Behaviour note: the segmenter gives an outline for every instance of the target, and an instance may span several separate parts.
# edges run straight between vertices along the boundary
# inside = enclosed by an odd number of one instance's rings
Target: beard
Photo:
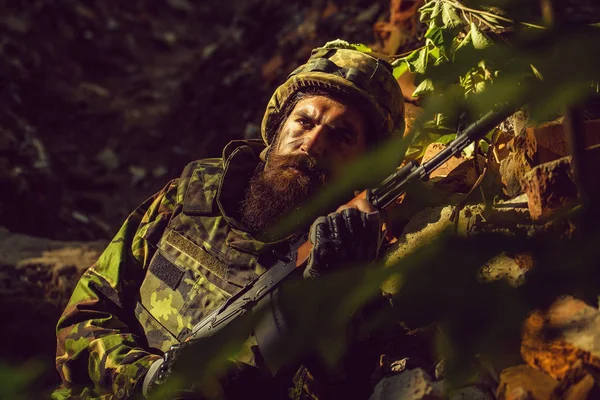
[[[242,223],[254,233],[259,234],[262,240],[273,241],[279,239],[276,232],[272,232],[267,228],[272,228],[279,219],[302,206],[324,183],[327,177],[326,172],[318,168],[315,158],[305,154],[283,155],[273,152],[268,155],[267,163],[261,162],[257,167],[250,181],[245,200],[241,206]],[[300,231],[302,227],[298,223],[294,230]]]

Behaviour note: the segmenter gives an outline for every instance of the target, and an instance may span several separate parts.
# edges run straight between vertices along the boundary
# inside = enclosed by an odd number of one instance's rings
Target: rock
[[[589,373],[585,373],[581,379],[572,385],[562,394],[562,398],[566,400],[578,400],[597,399],[600,395],[600,391],[597,387],[595,383],[594,377]]]
[[[55,324],[66,304],[81,273],[95,262],[107,243],[103,241],[91,242],[63,242],[12,233],[4,228],[0,227],[0,306],[0,320],[9,321],[0,332],[0,338],[3,344],[0,357],[15,361],[21,361],[33,356],[51,359],[55,351]],[[19,348],[18,353],[10,351]]]
[[[457,389],[450,392],[447,396],[448,400],[492,400],[495,398],[492,394],[485,391],[475,386],[470,386],[458,389]]]
[[[168,168],[163,165],[159,165],[152,169],[152,176],[156,178],[161,178],[168,174]]]
[[[147,170],[143,167],[134,165],[130,165],[132,166],[129,166],[129,172],[131,175],[131,180],[133,185],[137,185],[145,179],[147,175]]]
[[[549,400],[553,392],[558,386],[559,382],[543,372],[531,367],[528,365],[520,365],[504,369],[500,375],[500,381],[496,395],[498,400]]]
[[[538,311],[531,314],[525,322],[521,347],[521,354],[524,360],[530,365],[540,369],[557,380],[564,380],[580,361],[586,366],[600,366],[600,310],[570,296],[566,296],[558,300],[544,313]]]
[[[528,204],[531,217],[534,220],[547,220],[558,210],[577,201],[577,188],[573,180],[573,172],[571,166],[570,157],[563,157],[563,158],[537,166],[527,173],[522,180],[522,185],[528,196]]]
[[[384,265],[393,265],[424,244],[430,242],[443,231],[452,225],[451,218],[455,207],[451,206],[429,207],[415,214],[404,227],[402,234],[397,237],[397,241],[391,245],[383,256]],[[468,226],[473,221],[473,209],[480,213],[483,208],[478,206],[466,207],[460,212],[458,230],[458,234],[467,234]],[[397,293],[399,282],[397,282],[393,276],[381,286],[384,292],[392,294]]]
[[[113,171],[119,168],[120,162],[119,158],[115,151],[111,148],[105,148],[96,155],[96,160],[101,164],[109,171]]]
[[[434,384],[429,374],[422,369],[418,368],[405,371],[399,374],[383,378],[375,387],[373,394],[369,398],[369,400],[393,400],[397,399],[408,400],[432,400],[445,398],[439,385]]]
[[[424,243],[427,243],[440,233],[446,228],[450,226],[450,217],[452,214],[453,207],[448,206],[444,207],[439,207],[427,208],[416,214],[411,219],[405,226],[402,235],[398,237],[398,241],[393,252],[386,253],[385,264],[393,263],[411,253]]]
[[[504,193],[510,197],[514,197],[523,193],[521,182],[526,173],[529,172],[534,165],[533,156],[535,149],[531,141],[522,137],[517,137],[512,140],[507,145],[509,152],[508,156],[501,161],[499,171],[503,187]]]
[[[421,116],[423,112],[422,108],[411,103],[406,102],[405,105],[405,112],[404,117],[406,126],[404,134],[405,137],[410,134],[411,134],[414,129],[414,124],[417,119]]]
[[[485,282],[491,282],[503,279],[507,280],[511,286],[516,287],[524,283],[525,279],[525,274],[527,270],[520,267],[518,263],[514,259],[502,254],[500,254],[489,261],[480,269],[480,279]]]

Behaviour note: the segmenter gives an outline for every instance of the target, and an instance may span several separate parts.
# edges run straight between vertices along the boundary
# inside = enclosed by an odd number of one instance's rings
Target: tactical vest
[[[251,141],[234,141],[225,148],[223,159],[207,159],[194,162],[187,166],[179,179],[176,211],[162,234],[147,230],[141,236],[156,249],[140,288],[134,314],[142,328],[149,347],[165,352],[172,345],[180,342],[187,337],[193,327],[241,288],[255,279],[266,270],[258,261],[258,257],[281,243],[261,243],[243,230],[238,221],[227,215],[225,193],[234,189],[231,185],[247,185],[254,168],[259,161],[258,156],[265,147],[261,144]],[[301,400],[318,399],[322,389],[305,367],[300,367],[296,373],[282,397]],[[248,351],[239,361],[254,365],[252,352]],[[245,346],[250,347],[257,343],[253,337],[246,341]],[[237,203],[229,205],[239,207],[239,197]],[[236,196],[232,196],[232,202],[236,202]]]
[[[177,199],[179,212],[171,219],[159,240],[155,239],[156,234],[146,233],[144,238],[155,247],[155,253],[147,269],[145,277],[141,285],[135,315],[145,333],[149,347],[165,351],[173,344],[182,341],[189,333],[191,328],[241,288],[256,278],[264,269],[257,261],[259,251],[264,245],[242,230],[238,222],[224,213],[226,199],[222,195],[222,191],[235,189],[231,185],[247,184],[253,170],[247,166],[257,164],[260,150],[256,145],[237,142],[231,151],[225,163],[218,159],[209,159],[193,162],[187,166],[179,180]],[[231,181],[224,176],[237,178]]]

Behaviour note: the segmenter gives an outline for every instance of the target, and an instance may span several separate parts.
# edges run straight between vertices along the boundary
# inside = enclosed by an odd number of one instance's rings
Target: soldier
[[[274,249],[284,249],[296,235],[282,238],[266,236],[267,228],[344,172],[347,164],[364,154],[373,144],[403,132],[403,98],[389,64],[379,57],[344,46],[316,48],[307,63],[297,68],[272,96],[262,122],[262,140],[233,141],[224,148],[223,157],[196,161],[187,166],[181,176],[145,202],[131,214],[96,263],[83,274],[57,324],[57,368],[64,386],[53,394],[53,398],[71,397],[124,399],[148,394],[154,384],[168,349],[186,338],[192,327],[269,267],[261,262],[261,257]],[[321,217],[309,228],[314,245],[304,276],[311,279],[349,263],[374,261],[380,243],[381,221],[378,213],[367,201],[343,207],[326,217]],[[248,397],[261,398],[276,397],[279,393],[256,344],[249,337],[251,356],[235,361],[236,370],[218,380],[222,385],[220,394],[228,398]],[[306,372],[296,375],[295,387],[304,387]],[[299,226],[298,234],[306,230]]]

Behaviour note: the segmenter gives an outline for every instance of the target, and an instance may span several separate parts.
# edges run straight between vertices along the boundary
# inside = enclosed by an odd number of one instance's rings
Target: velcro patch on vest
[[[175,231],[169,231],[167,238],[167,243],[174,247],[182,253],[189,257],[206,269],[222,279],[227,279],[227,265],[219,260],[214,256],[210,254],[202,247],[194,243],[182,235]]]
[[[149,267],[150,272],[154,275],[169,287],[174,290],[175,290],[184,274],[184,271],[173,264],[158,252],[157,252],[154,257]]]

